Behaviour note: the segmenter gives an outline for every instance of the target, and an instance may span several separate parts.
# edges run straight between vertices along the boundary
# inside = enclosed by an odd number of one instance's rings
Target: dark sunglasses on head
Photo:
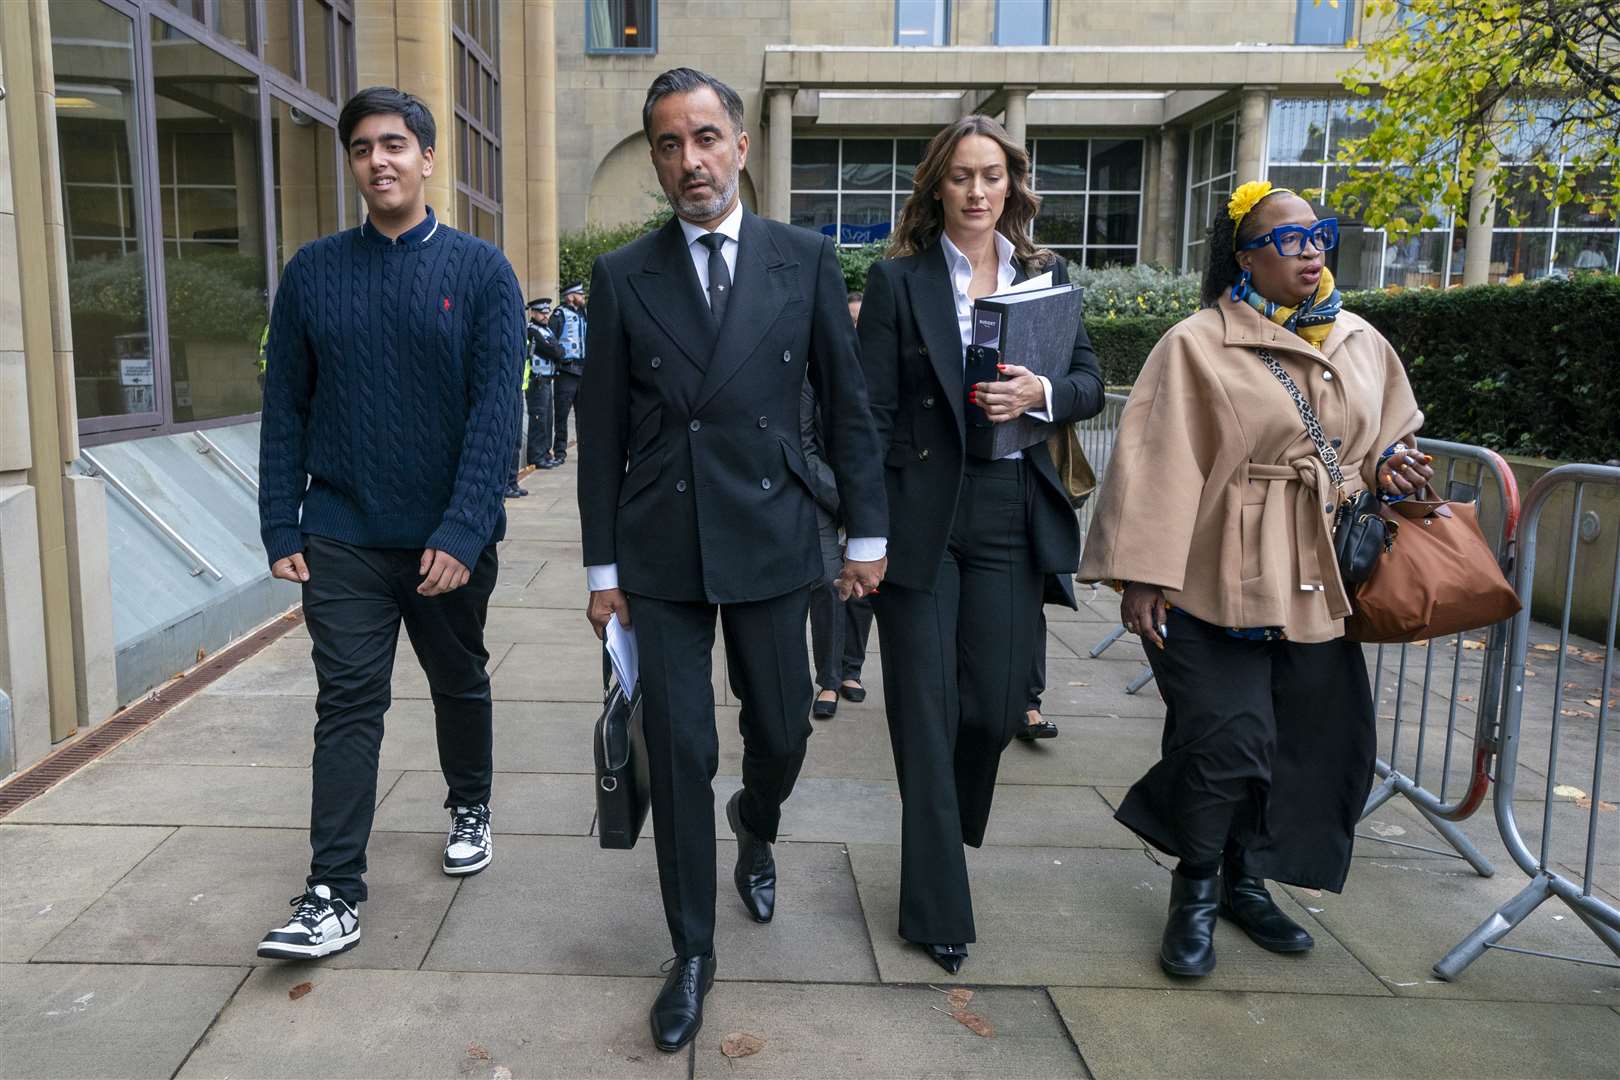
[[[1239,247],[1240,251],[1256,250],[1269,244],[1274,246],[1279,255],[1286,257],[1295,257],[1303,254],[1307,240],[1319,251],[1326,252],[1336,247],[1339,239],[1338,223],[1336,218],[1320,219],[1310,228],[1293,225],[1281,225]]]

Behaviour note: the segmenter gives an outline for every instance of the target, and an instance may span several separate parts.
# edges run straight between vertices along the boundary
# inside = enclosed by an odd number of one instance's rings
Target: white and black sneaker
[[[291,960],[314,959],[346,951],[358,944],[361,935],[357,908],[342,899],[333,897],[327,885],[317,885],[290,900],[295,912],[287,924],[269,932],[259,944],[256,954],[260,957]]]
[[[493,851],[489,807],[484,804],[470,807],[455,807],[451,810],[452,821],[447,837],[442,866],[444,874],[455,876],[476,874],[491,863]]]

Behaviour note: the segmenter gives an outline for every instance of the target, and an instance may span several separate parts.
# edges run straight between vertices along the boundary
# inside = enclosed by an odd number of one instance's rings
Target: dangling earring
[[[1251,279],[1251,272],[1247,269],[1243,269],[1231,291],[1231,299],[1235,302],[1242,301],[1249,291]]]

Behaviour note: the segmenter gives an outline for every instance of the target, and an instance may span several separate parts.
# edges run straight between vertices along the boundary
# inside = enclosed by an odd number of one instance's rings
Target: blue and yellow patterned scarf
[[[1283,306],[1262,297],[1251,285],[1245,284],[1242,298],[1269,320],[1296,334],[1319,352],[1343,306],[1331,272],[1324,266],[1316,293],[1296,307]]]

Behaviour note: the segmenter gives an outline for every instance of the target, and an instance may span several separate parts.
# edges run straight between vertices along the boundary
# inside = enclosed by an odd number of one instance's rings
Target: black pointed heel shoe
[[[1220,885],[1219,875],[1194,880],[1173,872],[1168,916],[1161,943],[1160,962],[1165,973],[1180,977],[1202,977],[1214,971],[1216,964],[1213,936],[1219,903]]]
[[[954,975],[959,972],[969,953],[965,944],[927,944],[923,946],[932,960],[947,972]]]
[[[829,719],[835,716],[839,702],[836,696],[830,700],[825,700],[818,695],[813,703],[811,715],[816,719]]]

